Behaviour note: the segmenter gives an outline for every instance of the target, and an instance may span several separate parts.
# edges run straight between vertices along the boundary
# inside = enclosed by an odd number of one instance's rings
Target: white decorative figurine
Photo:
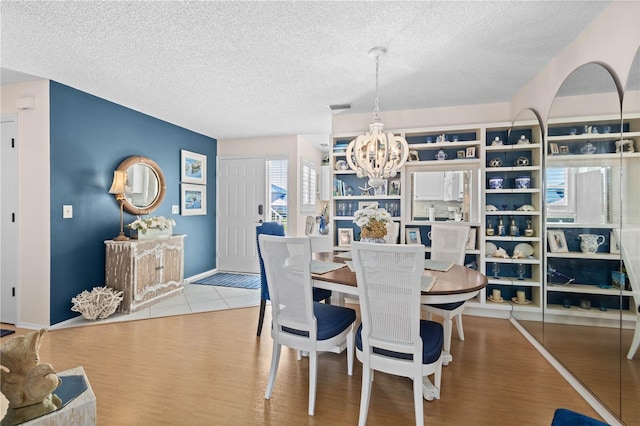
[[[73,307],[70,309],[75,312],[80,312],[85,319],[93,320],[106,318],[113,314],[123,299],[123,292],[112,289],[105,286],[103,287],[94,287],[92,292],[84,291],[72,299]]]

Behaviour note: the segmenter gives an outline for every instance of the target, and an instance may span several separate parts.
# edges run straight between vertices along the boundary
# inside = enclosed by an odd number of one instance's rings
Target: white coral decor
[[[94,287],[91,292],[85,290],[71,300],[73,304],[72,311],[81,313],[84,318],[89,320],[102,319],[106,318],[113,314],[123,299],[123,292],[104,286],[105,287]]]
[[[150,217],[139,217],[133,222],[127,225],[130,229],[136,230],[144,234],[148,229],[166,230],[176,225],[175,221],[170,218],[166,218],[162,216],[154,216]]]

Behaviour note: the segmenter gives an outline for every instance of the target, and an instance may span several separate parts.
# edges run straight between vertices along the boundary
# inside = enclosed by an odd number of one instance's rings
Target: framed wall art
[[[390,180],[389,187],[389,195],[400,195],[401,180],[399,179],[393,179],[395,180]]]
[[[376,201],[361,201],[359,202],[358,203],[358,210],[361,210],[366,208],[370,206],[372,206],[376,208],[378,207],[378,202]]]
[[[568,252],[568,249],[564,232],[563,230],[548,230],[548,241],[549,247],[551,252]]]
[[[467,147],[466,150],[466,158],[475,158],[476,156],[476,148],[474,147]]]
[[[181,150],[181,183],[187,183],[204,185],[206,184],[207,168],[207,160],[206,155],[196,153],[185,150]]]
[[[351,244],[353,240],[353,229],[351,228],[338,228],[338,246],[343,247],[349,247]]]
[[[186,184],[182,183],[181,186],[181,215],[207,215],[206,206],[206,186],[202,185]]]
[[[406,228],[406,243],[409,244],[421,244],[421,241],[420,232],[419,228]]]

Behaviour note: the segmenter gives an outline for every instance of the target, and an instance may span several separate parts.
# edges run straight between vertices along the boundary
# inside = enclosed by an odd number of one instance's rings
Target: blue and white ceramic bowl
[[[518,189],[527,189],[531,188],[531,178],[529,177],[519,177],[515,178],[515,188]]]

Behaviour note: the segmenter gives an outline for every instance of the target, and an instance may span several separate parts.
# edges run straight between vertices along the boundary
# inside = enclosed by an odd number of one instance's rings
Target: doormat
[[[12,330],[0,329],[0,337],[3,337],[14,333],[16,332]]]
[[[245,274],[223,273],[218,273],[191,283],[195,284],[219,286],[239,288],[250,289],[259,289],[261,285],[260,279],[260,275],[254,274]]]

